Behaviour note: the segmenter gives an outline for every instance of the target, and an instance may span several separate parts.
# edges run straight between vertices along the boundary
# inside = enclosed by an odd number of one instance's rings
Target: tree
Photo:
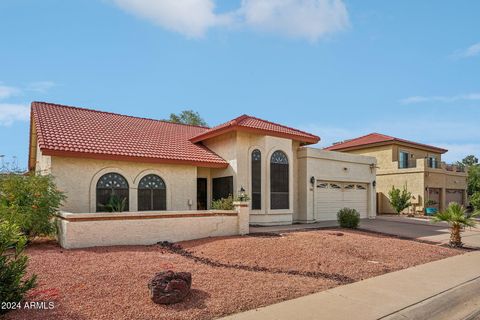
[[[0,175],[0,221],[7,221],[18,226],[23,234],[30,238],[42,235],[50,235],[56,232],[54,217],[65,198],[64,194],[57,189],[52,176],[45,175],[45,176],[32,174],[26,175],[14,174],[8,174]]]
[[[477,191],[472,195],[470,199],[470,203],[473,207],[476,210],[480,211],[480,191]]]
[[[26,237],[22,235],[19,228],[15,225],[5,221],[0,223],[0,301],[3,302],[17,303],[22,301],[27,291],[36,286],[36,275],[32,275],[27,278],[26,273],[28,258],[23,252],[27,241]],[[0,315],[5,313],[10,309],[6,308],[0,308]]]
[[[480,214],[478,211],[471,214],[467,214],[465,208],[456,202],[452,202],[445,211],[436,214],[433,218],[433,222],[447,222],[450,226],[451,233],[450,238],[450,245],[454,247],[459,247],[463,246],[461,238],[461,232],[464,227],[474,227],[476,223],[475,217],[476,217]]]
[[[185,124],[199,126],[207,126],[207,124],[205,120],[199,115],[199,113],[192,110],[185,110],[178,114],[179,115],[175,114],[174,113],[170,114],[169,122]]]
[[[392,186],[392,189],[388,192],[390,205],[392,206],[395,211],[399,214],[404,210],[411,206],[411,202],[410,201],[411,197],[411,193],[407,190],[406,186],[403,187],[403,190],[401,190]]]
[[[467,182],[467,191],[468,195],[472,195],[477,192],[480,192],[480,165],[475,165],[469,166],[467,171],[468,175]]]
[[[478,163],[478,158],[473,155],[468,155],[468,156],[464,158],[461,162],[457,162],[457,165],[461,166],[465,166],[469,167],[470,166],[477,165]]]

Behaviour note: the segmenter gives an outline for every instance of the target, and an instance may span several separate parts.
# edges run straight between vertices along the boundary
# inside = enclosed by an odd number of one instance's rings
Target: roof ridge
[[[301,130],[288,126],[274,122],[270,121],[260,118],[253,116],[249,116],[251,115],[244,114],[243,116],[266,122],[270,124],[279,126],[292,130],[308,135],[312,137],[319,137],[315,135],[302,130]]]
[[[211,128],[207,126],[194,125],[181,123],[177,123],[165,120],[156,119],[129,115],[107,111],[97,110],[84,107],[73,106],[71,105],[67,105],[55,103],[40,101],[34,101],[30,104],[32,108],[37,105],[41,104],[54,106],[59,107],[75,109],[80,110],[93,112],[113,115],[125,117],[153,121],[161,122],[176,125],[187,126],[201,128],[209,130]]]

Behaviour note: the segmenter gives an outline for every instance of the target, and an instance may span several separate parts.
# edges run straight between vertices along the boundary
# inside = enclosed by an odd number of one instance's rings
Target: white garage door
[[[367,192],[367,184],[348,182],[335,182],[317,181],[315,197],[315,220],[336,220],[337,212],[344,207],[356,209],[360,214],[361,218],[366,218],[367,216],[368,201]]]

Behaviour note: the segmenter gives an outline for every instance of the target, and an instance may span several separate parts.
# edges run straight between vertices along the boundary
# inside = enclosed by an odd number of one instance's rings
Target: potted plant
[[[438,203],[434,200],[427,200],[425,204],[425,213],[427,216],[431,216],[436,214],[438,211],[439,210],[435,207]]]

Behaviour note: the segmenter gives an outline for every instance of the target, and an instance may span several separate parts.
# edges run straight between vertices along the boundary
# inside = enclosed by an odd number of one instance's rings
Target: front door
[[[197,178],[197,210],[207,210],[207,178]]]

